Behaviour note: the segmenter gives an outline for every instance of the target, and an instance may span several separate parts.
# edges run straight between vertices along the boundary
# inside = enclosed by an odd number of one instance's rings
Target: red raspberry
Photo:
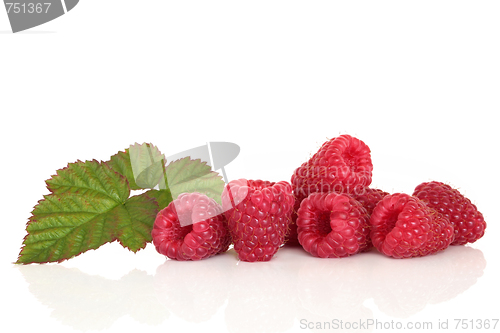
[[[390,193],[388,193],[382,190],[373,188],[366,187],[358,194],[356,193],[352,194],[353,198],[362,204],[362,205],[367,211],[370,217],[373,211],[373,210],[380,200]]]
[[[159,212],[155,220],[152,232],[153,243],[159,253],[176,260],[198,260],[208,258],[212,256],[226,251],[231,243],[230,235],[225,224],[225,218],[221,206],[212,199],[203,194],[194,192],[196,193],[184,193],[179,195],[177,199],[172,201],[168,206]]]
[[[389,256],[396,258],[406,258],[423,256],[441,251],[447,248],[454,239],[454,232],[452,224],[441,214],[435,210],[427,206],[424,202],[417,198],[403,193],[394,193],[386,196],[377,204],[372,213],[370,221],[371,225],[371,239],[375,247],[381,252]]]
[[[366,209],[361,206],[361,204],[348,195],[331,192],[329,193],[313,193],[303,200],[298,211],[297,222],[298,238],[300,243],[306,251],[316,257],[327,258],[335,258],[344,257],[355,254],[365,249],[369,241],[369,220]]]
[[[390,194],[386,192],[378,189],[366,187],[361,190],[359,194],[354,193],[350,195],[360,203],[367,210],[369,217],[373,210],[376,205],[384,196]],[[295,201],[292,213],[292,221],[290,224],[289,233],[286,238],[286,244],[294,245],[299,244],[298,239],[296,220],[297,218],[297,212],[304,197],[301,195],[297,196],[299,197],[295,197]],[[371,248],[371,240],[367,247],[367,248]]]
[[[351,195],[354,199],[361,203],[361,204],[367,211],[369,218],[370,218],[374,208],[388,193],[379,189],[372,188],[366,187],[358,194],[355,193]],[[366,250],[370,249],[373,245],[370,237],[367,245]]]
[[[297,218],[297,213],[301,203],[305,197],[306,196],[298,194],[300,195],[294,195],[294,204],[292,209],[290,225],[289,224],[288,232],[285,239],[285,243],[288,245],[300,245],[298,239],[297,226],[296,222]]]
[[[440,182],[432,181],[434,182],[424,182],[416,187],[413,195],[424,201],[430,207],[435,209],[449,219],[453,226],[455,231],[455,239],[451,245],[462,245],[468,243],[473,243],[484,235],[486,224],[482,214],[478,211],[476,206],[467,198],[460,193],[457,189],[454,189],[450,186]]]
[[[293,203],[293,196],[289,182],[281,181],[276,183],[267,181],[239,179],[231,181],[225,188],[222,194],[222,205],[228,221],[228,225],[233,241],[235,250],[238,254],[240,260],[252,262],[257,261],[269,261],[278,250],[281,245],[283,245],[290,219],[291,210]]]
[[[292,177],[291,182],[296,196],[306,196],[311,193],[322,192],[352,193],[361,189],[371,184],[373,167],[369,147],[362,141],[349,135],[342,135],[328,141],[323,144],[317,153],[312,156],[309,160],[296,169]]]

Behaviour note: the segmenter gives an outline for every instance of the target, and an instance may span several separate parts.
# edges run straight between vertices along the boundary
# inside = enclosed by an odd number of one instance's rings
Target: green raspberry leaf
[[[144,193],[146,195],[152,198],[156,199],[158,206],[159,210],[161,210],[166,207],[167,207],[169,203],[173,201],[172,195],[169,189],[165,189],[159,190],[152,189]]]
[[[179,194],[187,192],[197,192],[202,193],[212,198],[220,204],[221,204],[221,195],[224,188],[225,184],[221,177],[217,172],[211,171],[211,167],[205,162],[201,162],[201,159],[192,160],[188,157],[186,157],[172,162],[167,166],[165,171],[168,185],[173,199],[177,198]],[[160,190],[165,189],[165,183],[162,178],[159,183]]]
[[[79,161],[70,164],[65,168],[58,170],[56,175],[46,182],[51,194],[45,196],[35,207],[27,225],[27,233],[17,263],[21,264],[55,262],[59,262],[73,257],[91,249],[96,249],[106,243],[117,240],[125,247],[135,252],[145,247],[147,242],[151,241],[150,233],[158,210],[158,206],[155,199],[145,195],[128,198],[130,194],[130,190],[126,177],[116,172],[106,164],[94,160],[83,162]]]
[[[125,149],[125,153],[121,151],[111,157],[109,161],[106,162],[112,169],[125,176],[129,183],[131,190],[139,190],[144,189],[137,185],[134,178],[134,174],[132,169],[132,165],[130,160],[129,149]],[[168,205],[172,200],[172,196],[168,188],[161,190],[152,189],[144,193],[144,194],[156,200],[158,204],[160,210],[168,206]]]
[[[122,175],[126,177],[129,184],[131,190],[140,190],[141,188],[136,184],[133,173],[129,153],[127,148],[124,153],[121,151],[111,157],[109,161],[106,162],[111,168]]]
[[[155,199],[144,194],[130,197],[123,205],[119,206],[121,210],[116,216],[120,221],[117,226],[116,235],[116,239],[125,247],[134,252],[144,248],[148,242],[152,241],[151,233],[156,216],[158,212],[158,205]]]
[[[151,144],[144,143],[139,145],[137,143],[130,146],[128,151],[135,182],[141,188],[145,189],[149,188],[152,189],[157,185],[162,177],[165,157],[159,150],[158,148]]]

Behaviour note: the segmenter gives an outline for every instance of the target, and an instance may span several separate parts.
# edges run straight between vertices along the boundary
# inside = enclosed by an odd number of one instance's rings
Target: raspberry
[[[354,199],[361,203],[363,207],[367,210],[368,213],[371,217],[373,210],[380,200],[390,193],[388,193],[382,190],[373,188],[365,187],[360,194],[354,194],[352,195]]]
[[[478,211],[476,206],[467,198],[462,195],[457,189],[454,189],[450,186],[440,182],[432,181],[434,182],[424,182],[416,187],[413,195],[424,201],[430,207],[435,209],[449,219],[453,226],[455,231],[455,239],[451,245],[462,245],[468,243],[472,243],[476,241],[484,235],[486,224],[482,214]]]
[[[294,192],[298,196],[299,194],[307,196],[311,193],[322,192],[352,193],[365,187],[371,185],[373,167],[369,147],[362,141],[349,135],[342,135],[328,141],[323,144],[317,153],[295,170],[291,180]]]
[[[454,239],[454,232],[452,224],[441,214],[435,210],[427,206],[424,202],[417,198],[403,193],[394,193],[386,196],[377,204],[372,213],[370,221],[372,229],[371,232],[371,239],[375,247],[381,252],[389,256],[396,258],[404,258],[425,256],[446,249]]]
[[[369,240],[369,221],[366,209],[361,206],[361,204],[348,195],[331,192],[332,193],[312,193],[302,201],[297,216],[297,222],[298,238],[300,243],[306,251],[316,257],[327,258],[344,257],[355,254],[363,250],[367,247]]]
[[[388,193],[379,189],[371,188],[367,187],[359,194],[352,194],[352,197],[360,203],[367,211],[369,218],[370,218],[374,208]],[[370,237],[367,245],[366,250],[370,249],[373,245]]]
[[[287,244],[294,244],[298,243],[297,236],[296,216],[302,200],[312,193],[320,192],[355,193],[363,193],[363,189],[371,184],[371,180],[373,167],[369,147],[362,141],[349,135],[342,135],[324,143],[318,151],[307,161],[294,171],[291,180],[295,201],[289,233],[287,237]]]
[[[198,260],[208,258],[212,256],[226,251],[231,243],[230,235],[225,224],[225,218],[222,212],[222,207],[212,199],[203,194],[194,192],[196,193],[185,193],[181,194],[165,208],[159,212],[155,220],[152,232],[153,243],[159,253],[176,260]]]
[[[376,205],[384,196],[388,194],[387,192],[377,189],[367,187],[362,190],[360,194],[350,194],[353,198],[361,203],[363,207],[367,210],[369,217],[373,210]],[[295,197],[295,201],[292,213],[292,221],[290,224],[289,233],[286,239],[286,244],[294,245],[299,244],[298,239],[296,220],[297,218],[297,212],[304,197],[305,196],[300,195],[297,197]],[[366,248],[371,248],[371,241],[370,241]]]
[[[297,225],[296,223],[297,215],[298,210],[302,201],[306,196],[299,194],[298,195],[294,195],[294,204],[292,209],[290,225],[289,224],[288,232],[285,239],[285,243],[288,245],[300,245],[300,244],[298,240]]]
[[[289,182],[281,181],[276,183],[267,181],[239,179],[231,181],[225,188],[222,194],[222,205],[226,215],[235,250],[238,254],[240,260],[252,262],[257,261],[269,261],[283,243],[289,225],[291,210],[293,203],[293,196]]]

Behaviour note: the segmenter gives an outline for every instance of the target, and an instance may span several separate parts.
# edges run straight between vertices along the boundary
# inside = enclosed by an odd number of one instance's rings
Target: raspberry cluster
[[[312,193],[320,192],[324,193],[328,192],[347,193],[353,194],[358,193],[364,193],[364,189],[371,184],[373,167],[371,159],[369,147],[362,141],[349,135],[342,135],[325,142],[315,154],[310,159],[295,170],[292,176],[291,181],[294,191],[295,202],[294,209],[292,216],[291,231],[287,240],[288,243],[297,243],[296,221],[297,217],[297,212],[303,199]]]
[[[474,204],[457,190],[441,182],[426,182],[418,185],[412,195],[401,193],[390,193],[371,187],[373,166],[369,147],[362,141],[349,135],[340,135],[324,143],[312,157],[295,170],[289,182],[239,179],[229,182],[224,189],[221,198],[222,206],[204,194],[196,193],[184,193],[158,213],[152,233],[154,245],[159,253],[176,260],[200,260],[225,252],[232,243],[240,260],[251,262],[271,260],[282,245],[299,245],[313,256],[323,258],[342,258],[366,251],[373,247],[387,256],[399,259],[424,256],[445,250],[450,245],[461,245],[475,242],[484,235],[486,224],[482,215]]]
[[[401,193],[390,194],[379,189],[370,188],[373,167],[369,148],[364,142],[348,135],[342,135],[324,143],[316,154],[296,169],[291,179],[295,201],[292,217],[292,228],[287,240],[290,244],[300,243],[305,250],[317,257],[342,257],[354,254],[372,246],[385,255],[395,258],[419,257],[439,252],[447,248],[450,244],[461,245],[474,242],[483,236],[486,226],[483,216],[472,203],[457,190],[440,182],[429,182],[418,185],[412,195]],[[353,243],[355,238],[349,238],[349,247],[341,246],[342,252],[332,251],[332,239],[345,240],[345,231],[339,228],[338,209],[330,204],[325,207],[324,198],[333,193],[350,198],[350,209],[345,208],[343,226],[350,226],[349,230],[357,230],[357,246]],[[327,236],[319,237],[319,230],[328,231]],[[365,217],[369,216],[367,228],[363,228]]]

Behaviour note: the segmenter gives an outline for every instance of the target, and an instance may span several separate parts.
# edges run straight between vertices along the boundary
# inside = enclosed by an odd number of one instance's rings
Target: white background
[[[0,254],[2,309],[0,313],[2,330],[67,332],[80,331],[121,332],[135,330],[158,332],[198,332],[206,329],[224,332],[302,332],[303,322],[345,321],[418,322],[449,322],[449,332],[456,327],[455,318],[479,320],[499,318],[498,306],[500,270],[498,251],[498,112],[500,108],[500,3],[496,1],[228,1],[82,0],[71,12],[51,22],[22,33],[12,34],[6,13],[0,9],[0,25],[1,194],[2,237]],[[326,140],[345,133],[361,138],[371,148],[374,167],[373,186],[392,192],[412,193],[414,187],[423,181],[440,180],[458,188],[476,204],[488,223],[485,238],[467,247],[453,247],[438,255],[410,260],[390,260],[375,251],[338,260],[319,260],[298,249],[283,248],[270,263],[239,263],[233,251],[199,263],[168,262],[150,246],[134,255],[113,242],[60,264],[18,266],[11,264],[17,259],[31,210],[47,191],[44,181],[69,162],[93,159],[104,160],[133,143],[152,142],[167,156],[212,141],[231,141],[241,146],[240,156],[225,168],[229,178],[284,180]],[[372,327],[360,331],[380,331]]]

